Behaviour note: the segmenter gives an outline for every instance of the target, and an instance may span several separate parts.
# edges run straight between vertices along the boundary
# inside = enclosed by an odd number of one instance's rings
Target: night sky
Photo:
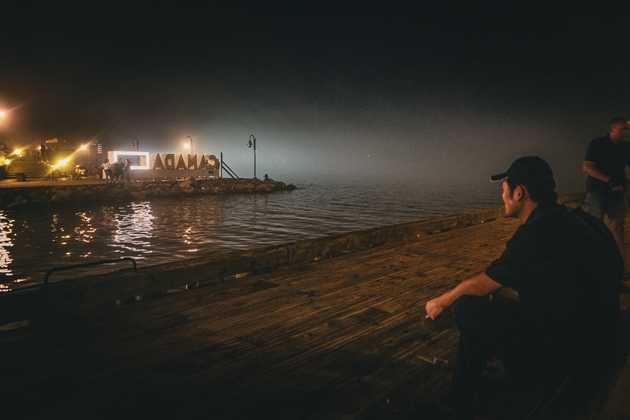
[[[268,172],[274,178],[391,181],[413,180],[420,183],[485,181],[489,172],[503,168],[520,154],[539,154],[553,163],[561,188],[574,189],[581,185],[580,163],[588,140],[605,133],[606,123],[613,115],[630,115],[630,18],[615,10],[567,9],[556,12],[548,9],[478,6],[417,6],[411,10],[382,3],[380,7],[325,5],[310,6],[173,8],[173,1],[149,6],[99,7],[4,10],[0,76],[0,105],[12,109],[10,122],[0,133],[11,144],[35,143],[42,137],[59,137],[71,140],[97,138],[109,148],[128,148],[133,139],[139,139],[144,151],[178,151],[185,136],[192,135],[198,150],[217,154],[222,151],[241,175],[251,177],[251,154],[245,145],[252,131],[259,141],[259,173]]]

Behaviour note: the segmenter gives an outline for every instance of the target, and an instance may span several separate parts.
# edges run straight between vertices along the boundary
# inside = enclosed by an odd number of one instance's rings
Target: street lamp
[[[194,152],[193,145],[193,141],[191,136],[186,136],[186,137],[188,140],[188,142],[183,144],[183,147],[188,150],[192,153]]]
[[[61,168],[65,166],[69,163],[69,158],[62,158],[64,159],[60,159],[54,166],[55,169],[57,169]]]
[[[79,151],[86,151],[88,148],[88,144],[81,144],[79,147]]]
[[[9,122],[9,112],[6,110],[4,110],[0,109],[0,127],[4,127],[8,126]]]
[[[252,133],[249,137],[248,147],[251,148],[253,148],[254,156],[254,179],[256,179],[256,138]]]

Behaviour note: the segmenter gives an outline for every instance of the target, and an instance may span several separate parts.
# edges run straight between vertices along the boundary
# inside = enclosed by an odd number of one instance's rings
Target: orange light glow
[[[55,169],[59,169],[67,165],[69,161],[68,157],[63,159],[59,160],[56,164],[52,165],[52,168]]]

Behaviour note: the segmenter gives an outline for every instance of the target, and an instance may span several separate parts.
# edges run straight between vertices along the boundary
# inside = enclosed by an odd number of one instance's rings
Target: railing
[[[225,171],[231,178],[236,179],[240,179],[239,177],[233,169],[224,161],[223,157],[223,153],[221,152],[220,156],[221,172],[221,178],[223,178],[223,173],[224,169]]]
[[[48,270],[45,274],[43,285],[48,285],[50,276],[56,272],[69,270],[79,268],[83,268],[93,266],[108,264],[116,263],[126,261],[130,261],[133,265],[134,271],[137,271],[137,264],[134,258],[128,257],[122,257],[124,258],[110,259],[97,261],[70,265],[58,267],[53,268]]]

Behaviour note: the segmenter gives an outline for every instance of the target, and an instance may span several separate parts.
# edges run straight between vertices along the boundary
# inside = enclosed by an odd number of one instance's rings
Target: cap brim
[[[504,180],[506,177],[507,179],[507,172],[503,172],[505,173],[501,173],[494,175],[491,176],[490,179],[491,182],[498,182]]]

